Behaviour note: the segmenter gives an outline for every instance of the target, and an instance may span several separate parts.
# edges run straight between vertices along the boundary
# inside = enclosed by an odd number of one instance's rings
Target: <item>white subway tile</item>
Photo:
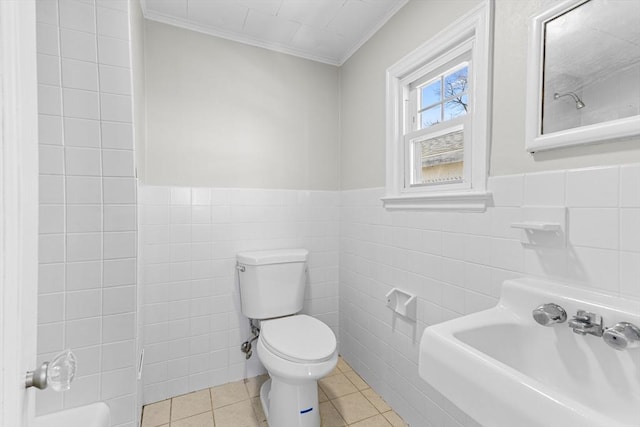
[[[136,306],[136,290],[135,286],[126,286],[122,287],[118,287],[108,288],[103,290],[103,312],[105,315],[135,312]]]
[[[64,346],[64,323],[50,323],[38,325],[37,330],[37,348],[39,353],[58,352],[63,350]]]
[[[607,249],[618,249],[619,243],[619,223],[618,210],[611,208],[571,208],[569,211],[569,240],[571,244],[579,246],[584,246]]]
[[[39,264],[38,283],[38,293],[41,294],[61,292],[65,291],[65,264],[61,263],[54,264]]]
[[[59,56],[60,52],[58,40],[58,30],[56,25],[51,25],[39,22],[36,26],[36,41],[37,52],[55,56]]]
[[[624,296],[629,296],[637,298],[640,298],[640,253],[628,252],[620,252],[620,293]]]
[[[38,86],[38,113],[47,115],[60,116],[62,103],[61,100],[61,91],[60,87],[40,84]]]
[[[74,383],[72,388],[69,391],[65,392],[64,407],[67,408],[72,408],[85,405],[96,402],[100,400],[99,375],[93,375],[74,379]]]
[[[63,133],[62,118],[58,116],[52,116],[39,114],[38,119],[38,136],[40,144],[55,145],[62,145],[63,141]]]
[[[82,363],[78,363],[77,366],[76,377],[82,377],[96,374],[100,372],[100,346],[94,346],[90,347],[86,347],[78,349],[72,349],[77,359],[82,361]]]
[[[130,341],[125,341],[101,345],[102,361],[102,370],[107,371],[133,366],[135,362],[135,340],[128,340]]]
[[[87,318],[97,317],[102,315],[101,290],[96,288],[95,290],[91,290],[70,292],[66,292],[65,314],[65,318],[67,321]]]
[[[37,54],[37,73],[38,83],[55,86],[60,86],[60,60],[58,56],[43,54]]]
[[[104,259],[131,258],[136,257],[136,239],[135,232],[104,232]]]
[[[114,286],[134,284],[136,283],[136,259],[130,259],[106,260],[104,262],[104,286]]]
[[[101,179],[96,177],[66,177],[66,196],[68,204],[102,204],[101,183]]]
[[[96,36],[93,34],[65,29],[60,29],[60,36],[61,54],[63,58],[75,59],[83,61],[96,62],[97,58],[97,53]]]
[[[44,23],[54,25],[58,25],[58,8],[57,2],[49,0],[36,0],[36,21],[39,23]]]
[[[79,234],[67,234],[66,239],[66,256],[67,262],[99,260],[102,258],[102,235],[99,233],[81,233]]]
[[[65,261],[65,243],[64,234],[44,234],[39,236],[39,240],[38,251],[39,249],[38,259],[40,263],[56,263]]]
[[[102,93],[100,97],[101,119],[107,121],[131,123],[132,119],[132,101],[131,96],[127,96],[104,93]]]
[[[64,204],[65,200],[64,181],[64,177],[60,175],[40,175],[39,180],[39,204]]]
[[[129,40],[129,19],[127,11],[121,11],[109,8],[97,7],[97,18],[98,34],[105,36],[113,37],[125,40]]]
[[[100,113],[99,96],[97,92],[74,89],[66,89],[65,87],[63,95],[64,107],[65,116],[76,118],[93,119],[100,119]]]
[[[620,207],[640,207],[640,164],[635,164],[633,165],[624,165],[620,167]]]
[[[123,206],[114,205],[112,206],[104,206],[104,227],[105,231],[136,231],[136,207],[133,205],[121,205]]]
[[[191,189],[188,187],[170,187],[170,205],[191,205]]]
[[[103,178],[104,194],[104,204],[136,204],[136,178]]]
[[[61,146],[39,145],[39,170],[40,174],[62,175],[64,172],[64,151]]]
[[[99,345],[101,336],[100,330],[101,320],[100,316],[77,320],[72,320],[65,322],[65,345],[69,348],[78,348]]]
[[[64,233],[64,206],[58,205],[41,205],[39,209],[39,234],[55,234]]]
[[[95,62],[91,62],[68,59],[62,59],[62,85],[66,88],[81,89],[91,91],[98,91],[98,68]]]
[[[76,0],[59,0],[59,5],[60,27],[91,33],[96,33],[95,23],[96,19],[93,5]]]
[[[103,176],[108,177],[134,177],[134,164],[133,151],[127,150],[108,150],[102,149],[103,172]]]
[[[102,373],[101,388],[101,399],[110,399],[123,396],[132,392],[135,388],[136,375],[133,368],[125,368],[125,369],[106,372]]]
[[[133,132],[131,123],[102,122],[102,148],[129,149],[133,149]]]
[[[518,272],[522,272],[524,267],[524,254],[522,246],[520,242],[515,240],[494,238],[492,239],[491,252],[491,266]]]
[[[567,183],[566,198],[567,206],[574,207],[617,207],[619,196],[619,167],[599,167],[597,168],[571,170],[567,172]]]
[[[565,206],[565,197],[566,175],[565,171],[553,171],[551,172],[546,172],[526,174],[524,178],[524,204],[532,206]]]
[[[98,39],[99,63],[101,64],[125,67],[130,67],[129,48],[128,41],[103,36],[99,36]]]
[[[572,281],[582,285],[615,294],[619,293],[619,252],[612,250],[581,247],[573,248],[574,254],[568,258],[568,276]]]
[[[60,322],[64,320],[64,293],[51,293],[38,296],[38,304],[37,321],[39,325],[47,323]]]
[[[106,93],[122,95],[131,95],[131,70],[127,68],[109,66],[107,65],[100,65],[100,88],[101,92]]]
[[[640,252],[640,209],[630,208],[623,208],[619,210],[620,214],[620,250],[629,251]]]
[[[71,118],[64,118],[64,142],[66,146],[87,147],[100,147],[100,122],[96,120],[79,119]]]
[[[520,174],[516,175],[496,176],[488,178],[488,188],[492,195],[494,206],[498,207],[513,206],[521,206],[523,202],[524,176]]]
[[[135,338],[135,313],[128,313],[126,314],[122,314],[106,316],[103,317],[103,327],[102,331],[103,343],[108,343],[120,341],[130,340]]]
[[[72,262],[66,264],[67,271],[66,278],[66,291],[83,290],[100,288],[102,284],[102,261],[92,261],[90,262]]]
[[[67,208],[67,231],[72,233],[81,232],[98,232],[102,231],[102,211],[100,205],[69,205]]]
[[[101,152],[99,149],[87,148],[81,148],[65,147],[65,172],[67,176],[101,176]]]

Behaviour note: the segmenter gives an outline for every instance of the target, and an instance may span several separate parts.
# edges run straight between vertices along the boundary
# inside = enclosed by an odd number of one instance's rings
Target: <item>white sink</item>
[[[624,320],[640,327],[640,301],[632,301],[529,278],[504,282],[499,304],[494,308],[428,327],[423,334],[420,346],[419,375],[461,409],[485,427],[640,427],[640,348],[618,351],[608,346],[602,338],[590,335],[583,336],[574,334],[566,321],[546,328],[533,321],[532,310],[544,303],[555,303],[565,308],[569,320],[580,308],[601,315],[606,328]]]
[[[110,411],[108,406],[102,402],[92,404],[67,410],[57,412],[34,418],[34,427],[110,427]]]

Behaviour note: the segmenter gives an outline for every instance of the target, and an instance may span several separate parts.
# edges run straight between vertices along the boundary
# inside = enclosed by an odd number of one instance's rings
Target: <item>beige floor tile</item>
[[[339,397],[352,393],[354,393],[358,391],[356,387],[352,384],[344,374],[340,373],[340,374],[320,379],[319,382],[321,388],[326,394],[329,399],[333,399]]]
[[[172,399],[171,418],[172,421],[196,415],[207,411],[211,411],[211,399],[209,389],[203,390],[176,397]]]
[[[240,402],[225,406],[214,410],[215,427],[259,427],[260,423],[256,418],[251,402],[252,401],[246,400]]]
[[[317,388],[318,392],[318,399],[320,403],[324,402],[329,400],[325,392],[318,386]]]
[[[176,421],[172,421],[171,427],[214,427],[213,415],[214,414],[210,411],[204,413],[190,417],[181,419]]]
[[[143,410],[142,427],[156,427],[170,422],[171,400],[167,400],[151,404],[145,406]]]
[[[363,395],[369,400],[380,413],[383,413],[391,410],[392,409],[376,392],[371,389],[362,390]]]
[[[338,367],[337,368],[337,364],[332,371],[328,374],[327,374],[325,378],[326,378],[337,375],[342,373]]]
[[[374,406],[360,393],[355,393],[335,399],[331,401],[345,421],[349,424],[377,415],[379,413]]]
[[[351,371],[353,370],[349,364],[340,356],[338,360],[337,367],[341,372],[346,372]]]
[[[343,373],[356,387],[357,389],[361,391],[369,388],[369,385],[354,371],[347,371]]]
[[[266,416],[264,412],[260,398],[261,397],[253,397],[255,398],[251,398],[251,402],[254,412],[255,415],[258,421],[266,421]]]
[[[243,380],[222,385],[211,388],[212,404],[214,409],[218,408],[249,399],[249,395]]]
[[[407,427],[407,424],[403,421],[401,417],[392,410],[384,413],[383,414],[388,421],[390,422],[393,427]]]
[[[391,427],[391,425],[386,419],[383,415],[379,414],[373,417],[363,420],[350,425],[349,427]]]
[[[341,427],[346,426],[346,422],[344,420],[340,415],[336,409],[331,403],[332,402],[327,401],[320,404],[321,426],[324,427]]]
[[[244,382],[248,393],[251,398],[259,396],[260,388],[265,381],[269,379],[269,376],[266,374],[246,379]]]

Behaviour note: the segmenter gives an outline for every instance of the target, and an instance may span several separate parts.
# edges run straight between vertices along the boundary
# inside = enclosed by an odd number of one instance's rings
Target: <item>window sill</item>
[[[430,194],[391,196],[386,196],[381,199],[385,208],[389,210],[426,210],[449,211],[466,211],[481,212],[485,211],[491,196],[490,192],[480,191],[461,191],[459,192],[450,192],[435,194]]]

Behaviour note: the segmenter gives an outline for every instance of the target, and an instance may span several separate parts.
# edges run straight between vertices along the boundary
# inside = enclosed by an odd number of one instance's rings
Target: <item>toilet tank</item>
[[[241,304],[243,314],[250,319],[266,319],[294,314],[302,310],[306,278],[306,263],[309,252],[305,249],[287,249],[285,250],[278,250],[243,252],[237,253],[237,258]]]

